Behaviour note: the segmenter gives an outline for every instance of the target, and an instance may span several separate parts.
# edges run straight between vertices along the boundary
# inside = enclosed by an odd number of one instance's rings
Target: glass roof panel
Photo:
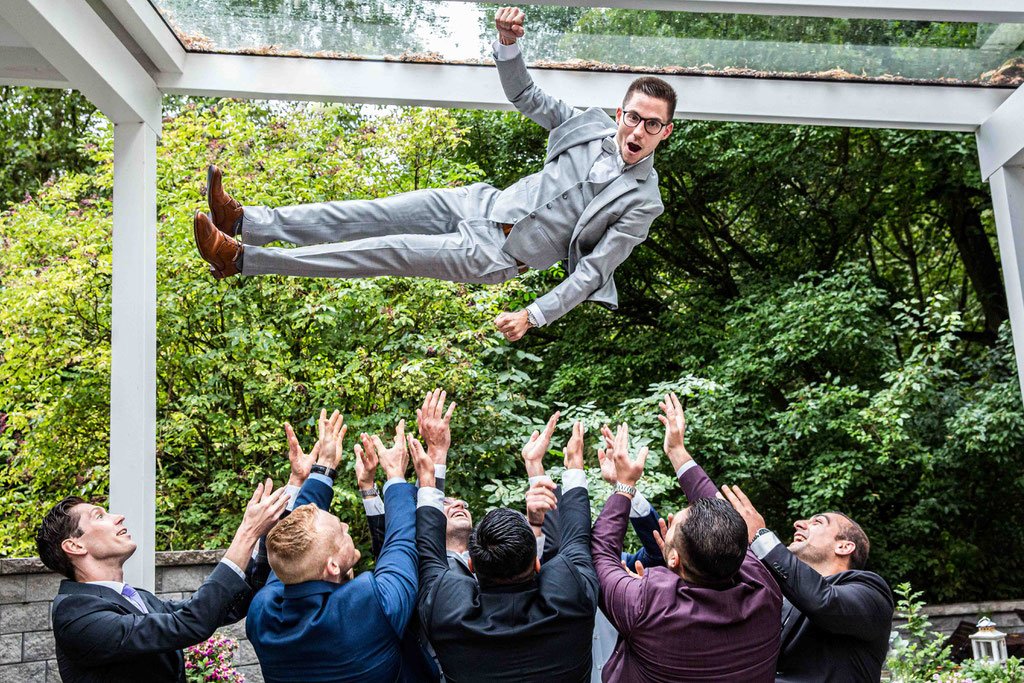
[[[527,35],[521,44],[528,62],[537,67],[725,76],[966,84],[1014,87],[1024,82],[1024,24],[982,24],[722,14],[545,6],[525,6]],[[498,5],[456,1],[394,0],[150,0],[190,51],[198,51],[453,63],[490,63],[493,17]]]

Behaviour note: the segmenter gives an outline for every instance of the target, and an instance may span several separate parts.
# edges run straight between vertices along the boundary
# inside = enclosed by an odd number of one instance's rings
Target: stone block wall
[[[0,680],[4,683],[52,683],[60,681],[55,658],[55,646],[50,623],[50,608],[62,577],[49,572],[36,558],[0,559]],[[189,597],[207,577],[221,557],[223,551],[206,550],[202,551],[159,552],[156,558],[156,595],[163,599],[183,599]],[[245,620],[218,630],[240,642],[234,663],[237,669],[246,675],[246,680],[252,683],[263,683],[256,655],[245,637]]]

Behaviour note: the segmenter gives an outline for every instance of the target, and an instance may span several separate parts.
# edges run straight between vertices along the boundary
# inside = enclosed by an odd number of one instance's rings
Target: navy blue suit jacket
[[[400,642],[415,606],[418,586],[415,540],[415,506],[414,487],[406,482],[390,485],[384,496],[388,512],[383,547],[374,572],[365,572],[342,585],[323,581],[312,581],[285,586],[272,572],[265,587],[256,594],[249,608],[246,631],[260,662],[264,677],[268,682],[303,681],[395,681],[401,677],[403,664]],[[323,510],[329,509],[334,489],[322,481],[309,478],[300,491],[295,505],[313,503]]]

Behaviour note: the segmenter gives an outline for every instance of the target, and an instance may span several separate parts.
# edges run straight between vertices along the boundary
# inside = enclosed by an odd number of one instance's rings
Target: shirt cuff
[[[545,534],[540,534],[542,535],[536,537],[537,559],[542,558],[545,545]]]
[[[527,306],[527,310],[532,314],[537,323],[538,327],[543,327],[547,322],[545,317],[536,303],[532,303]]]
[[[446,464],[434,464],[434,474],[435,478],[442,478],[442,479],[446,477]]]
[[[648,516],[650,513],[652,508],[650,504],[640,491],[638,491],[632,498],[630,514],[630,518],[642,518]]]
[[[381,490],[381,496],[385,495],[390,485],[397,483],[407,483],[403,477],[392,477],[386,481],[384,485]]]
[[[750,545],[750,549],[759,560],[764,558],[771,550],[781,543],[773,531],[757,537]]]
[[[532,476],[528,478],[528,484],[530,488],[539,481],[545,480],[554,482],[549,475],[545,474],[541,475]]]
[[[443,503],[444,499],[444,493],[439,489],[432,487],[420,487],[417,493],[417,508],[427,506],[435,508],[443,513],[444,511]]]
[[[232,561],[225,557],[219,561],[231,569],[241,578],[245,581],[245,573]]]
[[[566,469],[562,475],[562,480],[563,494],[575,488],[582,487],[588,491],[588,483],[585,470],[579,469]]]
[[[285,485],[285,493],[290,497],[286,505],[286,510],[290,511],[294,509],[298,496],[300,490],[300,486],[290,485]]]
[[[679,468],[676,472],[676,477],[677,479],[690,469],[698,465],[697,464],[696,461],[691,459],[679,467]]]
[[[492,44],[492,46],[495,58],[499,61],[507,61],[515,58],[520,55],[521,52],[518,44],[506,45],[502,44],[497,38]]]
[[[334,483],[333,479],[323,474],[317,473],[311,473],[307,478],[313,480],[322,482],[333,488]]]
[[[362,500],[367,516],[384,515],[385,511],[383,500],[380,496],[372,496],[374,497],[364,498]]]

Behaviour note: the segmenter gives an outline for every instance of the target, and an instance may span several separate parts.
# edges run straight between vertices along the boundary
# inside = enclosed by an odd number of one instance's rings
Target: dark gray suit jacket
[[[150,612],[145,615],[132,603],[108,587],[66,580],[62,582],[53,604],[52,614],[57,660],[63,682],[89,682],[186,681],[182,648],[202,642],[211,636],[218,626],[238,621],[245,616],[252,597],[250,585],[228,566],[220,562],[190,599],[179,601],[162,601],[146,590],[137,590]]]
[[[776,681],[788,683],[835,683],[879,681],[887,651],[894,606],[893,596],[886,582],[876,573],[860,570],[852,570],[825,577],[800,560],[780,543],[767,553],[762,561],[778,582],[783,593],[781,649],[777,665]]]

